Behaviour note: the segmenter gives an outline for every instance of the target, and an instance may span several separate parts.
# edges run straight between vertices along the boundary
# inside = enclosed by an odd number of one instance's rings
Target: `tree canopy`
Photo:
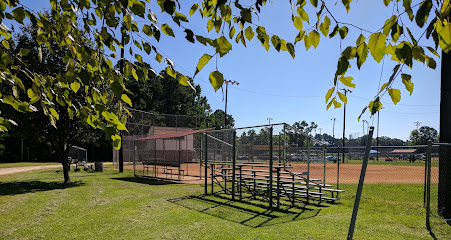
[[[265,26],[259,25],[258,16],[263,7],[268,7],[268,0],[251,1],[245,5],[238,1],[204,0],[192,5],[188,15],[181,12],[183,2],[171,0],[158,0],[156,4],[150,4],[150,0],[113,0],[109,1],[89,0],[50,0],[50,14],[56,21],[52,22],[47,15],[35,11],[19,0],[0,1],[1,82],[7,85],[0,93],[1,103],[9,105],[19,112],[36,112],[39,104],[55,128],[62,112],[67,112],[70,119],[77,118],[84,124],[104,131],[115,147],[119,149],[121,140],[119,131],[126,131],[125,125],[128,112],[125,105],[131,106],[130,93],[123,81],[131,76],[138,81],[146,81],[150,69],[134,62],[143,63],[143,54],[153,55],[156,62],[167,63],[166,73],[185,86],[192,85],[187,77],[176,72],[176,66],[170,59],[164,58],[152,41],[160,41],[161,34],[176,38],[172,28],[184,29],[186,40],[193,43],[198,42],[213,50],[213,54],[205,54],[199,59],[193,78],[212,59],[218,60],[232,50],[234,41],[245,46],[255,38],[267,51],[272,47],[278,51],[287,51],[294,59],[296,50],[302,42],[306,50],[318,47],[322,38],[334,38],[342,40],[352,35],[347,33],[353,30],[360,32],[354,44],[345,48],[337,62],[337,69],[332,79],[333,86],[327,92],[325,98],[328,110],[332,105],[337,108],[348,101],[340,87],[355,87],[352,76],[347,74],[353,63],[360,69],[370,55],[378,63],[385,57],[396,63],[391,76],[387,79],[374,99],[363,109],[362,114],[368,109],[373,114],[382,108],[381,97],[387,93],[395,104],[401,100],[400,90],[392,87],[395,81],[401,81],[411,94],[414,87],[414,77],[402,70],[413,67],[414,60],[432,68],[436,67],[435,57],[440,57],[436,50],[440,47],[446,54],[451,48],[451,28],[449,17],[451,6],[449,1],[424,0],[413,4],[411,0],[383,0],[385,6],[392,7],[393,13],[378,30],[361,29],[356,23],[347,23],[337,18],[329,7],[332,3],[322,0],[290,0],[293,26],[299,33],[287,40],[265,30]],[[42,46],[46,46],[52,55],[55,51],[64,51],[64,71],[57,73],[38,73],[30,71],[29,66],[21,60],[31,49],[22,48],[17,52],[8,51],[13,43],[11,30],[7,27],[8,21],[22,24],[29,22],[37,27],[38,61],[42,61]],[[196,29],[188,29],[184,25],[193,14],[201,14],[208,31],[216,32],[214,39],[196,33]],[[216,91],[223,86],[224,77],[217,64],[216,70],[210,72],[210,83]],[[121,58],[117,52],[127,49],[134,60],[123,59],[122,73],[115,68],[113,62]],[[1,114],[0,119],[0,129],[5,132],[17,123]],[[336,3],[345,8],[348,13],[351,9],[351,0],[343,0]],[[161,21],[156,18],[158,10],[170,17],[168,21]],[[83,92],[85,102],[76,101],[77,92]],[[414,35],[409,22],[422,33],[419,37]],[[425,38],[431,38],[434,44],[420,42]],[[19,93],[26,94],[26,99],[20,98]]]
[[[423,126],[418,129],[412,130],[410,136],[410,144],[413,145],[427,145],[428,141],[437,142],[438,138],[438,134],[437,130],[431,127],[427,126]]]

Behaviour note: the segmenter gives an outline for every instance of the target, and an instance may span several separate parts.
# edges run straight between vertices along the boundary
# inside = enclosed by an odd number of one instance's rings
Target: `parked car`
[[[333,161],[335,164],[338,160],[338,158],[333,156],[328,156],[327,155],[326,160],[331,161]]]
[[[251,158],[247,155],[243,155],[241,154],[237,156],[237,159],[240,160],[248,160]]]
[[[416,154],[415,157],[415,159],[425,160],[426,158],[425,154]]]

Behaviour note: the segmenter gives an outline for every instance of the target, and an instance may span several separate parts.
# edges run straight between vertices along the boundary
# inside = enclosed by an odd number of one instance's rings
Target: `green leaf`
[[[428,45],[427,49],[436,56],[440,58],[440,56],[435,49],[429,46]]]
[[[333,88],[330,88],[326,94],[325,98],[326,98],[325,100],[326,104],[332,95],[335,89],[335,87],[331,87]]]
[[[77,93],[81,85],[79,82],[76,81],[70,84],[70,88],[76,93]]]
[[[23,7],[20,7],[16,8],[12,11],[14,19],[20,23],[23,23],[23,21],[25,17],[25,12]]]
[[[295,57],[295,49],[293,44],[289,43],[287,43],[287,51],[288,51],[294,60]]]
[[[297,30],[298,29],[300,31],[304,30],[303,29],[303,23],[302,18],[298,16],[296,16],[292,17],[292,19],[293,23]]]
[[[435,69],[436,67],[436,63],[434,59],[429,57],[426,59],[427,65],[428,67],[432,69]]]
[[[151,50],[151,47],[149,43],[145,42],[143,45],[144,49],[147,54],[150,54]]]
[[[121,97],[122,100],[131,107],[132,107],[132,103],[130,99],[126,94],[122,94]]]
[[[138,76],[135,68],[131,68],[133,69],[131,70],[133,78],[137,81],[139,81],[139,77]]]
[[[420,7],[417,12],[415,18],[416,22],[419,27],[423,27],[424,23],[428,22],[427,21],[428,16],[433,5],[431,0],[425,0],[425,1],[421,3]]]
[[[384,0],[385,7],[386,6],[388,6],[391,1],[392,0]]]
[[[343,75],[347,70],[349,66],[349,63],[346,57],[342,56],[339,60],[337,64],[337,70],[335,75],[337,76],[339,75]]]
[[[187,77],[183,75],[179,75],[177,78],[178,81],[181,85],[186,86],[190,86],[189,82],[187,81],[189,81]]]
[[[164,11],[168,13],[170,15],[171,15],[175,12],[176,6],[175,2],[172,0],[165,0],[164,3]]]
[[[199,6],[197,3],[195,4],[193,4],[190,10],[190,16],[191,16],[195,13]]]
[[[222,57],[226,54],[231,50],[232,50],[232,46],[230,42],[223,36],[220,36],[222,37],[216,39],[214,42],[215,48],[216,46],[216,53],[217,51],[220,55],[220,57]]]
[[[196,65],[196,70],[194,76],[196,76],[203,68],[209,61],[209,60],[213,57],[207,54],[204,54],[199,60],[197,66]]]
[[[321,22],[319,29],[320,27],[320,31],[324,34],[322,35],[327,36],[329,32],[330,28],[330,20],[326,15],[322,24]]]
[[[160,64],[162,60],[162,55],[160,53],[156,53],[156,55],[155,60],[159,62]]]
[[[349,29],[345,26],[344,26],[340,28],[339,31],[339,32],[341,39],[343,39],[347,36],[348,30]]]
[[[410,94],[411,95],[413,91],[414,87],[414,85],[411,81],[411,75],[405,74],[401,74],[401,78],[403,83],[405,86],[406,90],[408,90]]]
[[[365,106],[362,110],[362,111],[358,118],[358,121],[360,121],[361,116],[365,113],[368,108],[368,106]]]
[[[346,95],[340,92],[337,92],[340,99],[343,103],[347,104],[347,99]]]
[[[189,29],[185,29],[184,32],[186,33],[186,37],[185,37],[189,42],[193,43],[195,42],[194,37],[194,36],[193,32]]]
[[[305,32],[304,31],[300,31],[296,37],[294,43],[295,44],[298,42],[303,40]]]
[[[251,26],[248,26],[245,31],[245,35],[248,40],[251,41],[254,36],[254,33]]]
[[[335,97],[333,103],[335,109],[338,108],[340,108],[342,104],[339,102],[335,100]]]
[[[7,49],[9,49],[10,44],[9,44],[8,40],[4,39],[1,41],[1,42],[3,46]]]
[[[335,36],[338,32],[339,31],[339,27],[340,26],[336,25],[333,30],[329,35],[329,38],[331,38]]]
[[[442,29],[438,30],[437,31],[439,39],[439,44],[442,50],[447,53],[451,50],[451,24],[447,21],[445,21]],[[436,26],[441,23],[437,22]]]
[[[392,88],[388,89],[388,92],[392,100],[395,105],[400,101],[401,97],[401,93],[399,89],[395,89]]]
[[[345,7],[347,11],[348,13],[350,9],[350,2],[353,0],[342,0],[342,2]]]
[[[357,64],[359,70],[363,64],[366,60],[368,55],[368,46],[365,41],[365,37],[361,34],[357,40],[356,42],[357,46],[356,50],[357,60]]]
[[[223,84],[223,74],[218,71],[213,71],[212,73],[211,71],[209,78],[210,82],[213,87],[215,91],[216,92]]]
[[[340,76],[339,80],[346,86],[350,87],[355,88],[355,84],[352,83],[353,77],[347,76],[349,77]]]
[[[383,84],[380,89],[379,93],[380,93],[384,90],[385,90],[388,85],[388,82],[387,82]]]
[[[51,112],[49,113],[58,120],[59,120],[59,115],[54,108],[49,108],[47,109]]]
[[[229,32],[229,38],[232,39],[233,39],[234,33],[235,35],[235,29],[233,25]]]
[[[368,44],[368,46],[370,53],[373,57],[375,61],[379,63],[382,59],[385,54],[385,48],[386,35],[382,33],[378,32],[371,34]]]
[[[311,47],[312,43],[310,39],[309,35],[304,35],[304,42],[306,50],[307,50]]]
[[[349,46],[342,52],[342,56],[346,57],[348,60],[352,59],[356,57],[356,48],[354,47]]]
[[[176,79],[176,72],[169,66],[168,65],[165,69],[167,74],[175,79]]]
[[[308,22],[309,24],[309,16],[305,10],[301,7],[298,7],[297,10],[297,12],[299,15],[303,20]],[[301,28],[300,30],[302,30]]]
[[[398,17],[395,15],[392,16],[392,17],[386,20],[383,28],[383,33],[387,36],[389,35],[390,31],[393,26],[397,21]]]
[[[311,42],[315,49],[317,47],[320,41],[320,34],[315,30],[314,30],[309,33],[309,38]]]
[[[175,36],[171,27],[167,24],[163,24],[162,26],[161,24],[161,29],[166,35],[170,36],[175,37]]]
[[[373,115],[378,111],[382,109],[382,103],[380,102],[380,98],[378,97],[377,96],[376,100],[372,101],[371,100],[368,106],[368,108],[369,108],[372,115]]]
[[[273,35],[271,38],[271,41],[274,47],[277,51],[280,51],[281,46],[281,42],[279,37],[277,35]]]
[[[410,20],[412,21],[414,16],[411,7],[412,0],[403,0],[403,5],[405,9],[405,11],[408,15]]]
[[[310,2],[312,5],[313,6],[316,8],[318,4],[318,0],[310,0]]]

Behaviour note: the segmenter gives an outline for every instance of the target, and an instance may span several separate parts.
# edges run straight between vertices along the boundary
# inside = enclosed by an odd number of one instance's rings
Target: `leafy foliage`
[[[379,108],[379,100],[387,92],[396,104],[401,97],[398,91],[391,86],[400,76],[410,95],[413,90],[413,77],[406,79],[403,66],[412,68],[414,60],[435,69],[438,46],[447,53],[451,48],[451,26],[448,19],[450,10],[449,1],[436,1],[426,0],[414,5],[410,0],[397,1],[384,0],[383,4],[396,10],[379,30],[370,31],[349,23],[339,21],[328,8],[329,1],[291,1],[293,26],[299,33],[290,40],[266,31],[265,27],[258,25],[259,13],[268,1],[257,0],[244,7],[239,1],[216,1],[204,0],[191,6],[189,16],[199,13],[214,38],[199,35],[183,25],[191,19],[179,11],[184,2],[169,0],[160,0],[155,4],[139,0],[50,0],[50,14],[56,21],[52,22],[48,15],[34,12],[19,0],[6,0],[0,6],[0,56],[1,83],[6,85],[0,93],[1,104],[9,105],[19,112],[36,112],[39,106],[55,128],[64,111],[72,118],[77,118],[84,124],[104,131],[117,149],[120,145],[120,131],[126,131],[125,126],[128,113],[126,107],[131,105],[130,93],[123,81],[131,76],[138,81],[145,81],[152,69],[136,63],[143,63],[142,53],[154,56],[156,62],[168,64],[166,72],[180,83],[189,86],[189,78],[175,73],[175,64],[161,54],[152,41],[160,42],[162,34],[173,37],[183,38],[174,34],[174,28],[181,28],[186,34],[185,39],[192,43],[196,41],[213,50],[215,54],[206,54],[201,57],[195,70],[195,75],[204,68],[212,56],[223,57],[232,50],[233,44],[227,38],[245,46],[252,41],[259,42],[267,52],[272,47],[278,51],[286,52],[294,58],[297,43],[304,41],[303,46],[307,49],[318,47],[322,37],[345,39],[356,35],[348,33],[356,29],[361,33],[356,40],[356,45],[345,48],[338,61],[337,70],[333,79],[333,88],[326,93],[327,108],[340,106],[348,100],[338,93],[341,84],[353,88],[352,76],[345,75],[355,59],[359,69],[367,61],[368,51],[375,61],[380,62],[386,56],[398,64],[391,77],[369,105],[373,115]],[[20,60],[30,52],[25,48],[15,52],[9,51],[13,42],[11,32],[4,23],[5,19],[19,23],[30,22],[38,29],[35,38],[39,46],[37,50],[37,61],[43,61],[42,47],[47,47],[52,55],[56,51],[64,51],[63,63],[66,71],[58,73],[36,73]],[[118,60],[117,51],[127,48],[134,60],[125,60],[122,73],[113,66],[113,62]],[[218,68],[210,73],[210,81],[215,91],[222,87],[224,76]],[[0,131],[7,131],[16,122],[2,115],[0,119]],[[406,23],[412,20],[423,32],[420,38],[415,39]],[[419,44],[422,36],[433,39],[434,45],[424,47]],[[169,16],[172,22],[163,22],[157,19],[157,11]],[[352,6],[352,0],[344,0],[339,3],[349,12]],[[85,98],[84,102],[76,102],[76,95],[82,93]],[[423,48],[428,49],[432,56],[427,55]],[[330,25],[335,26],[330,32]],[[57,42],[53,47],[50,42]],[[145,20],[145,24],[137,23]]]

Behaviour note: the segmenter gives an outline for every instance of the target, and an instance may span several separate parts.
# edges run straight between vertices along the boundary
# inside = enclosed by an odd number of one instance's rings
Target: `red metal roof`
[[[175,138],[182,137],[193,134],[205,131],[213,130],[215,128],[210,128],[206,129],[194,130],[178,132],[164,134],[156,135],[151,136],[137,139],[134,140],[136,141],[149,140],[156,139],[160,139]]]
[[[404,154],[415,153],[416,149],[395,149],[390,153],[397,153]]]

